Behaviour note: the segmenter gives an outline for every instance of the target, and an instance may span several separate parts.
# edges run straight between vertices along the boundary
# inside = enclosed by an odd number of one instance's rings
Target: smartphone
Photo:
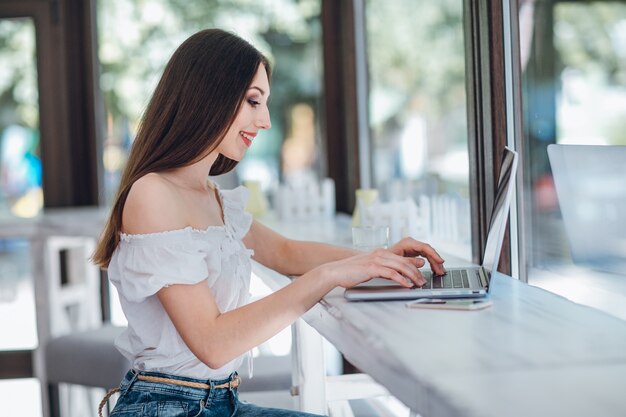
[[[478,310],[486,308],[492,305],[491,300],[487,299],[433,299],[421,298],[406,304],[407,307],[412,308],[438,309],[459,310]]]

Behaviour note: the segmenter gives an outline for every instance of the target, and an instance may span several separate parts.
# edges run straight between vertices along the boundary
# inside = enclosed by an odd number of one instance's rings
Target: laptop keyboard
[[[427,282],[420,288],[427,289],[457,288],[470,288],[470,283],[467,275],[467,271],[463,270],[452,270],[443,275],[434,275],[429,271],[423,271],[422,273]]]

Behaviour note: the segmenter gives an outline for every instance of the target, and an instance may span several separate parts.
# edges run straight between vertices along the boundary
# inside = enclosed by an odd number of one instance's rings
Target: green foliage
[[[37,75],[35,62],[35,31],[32,19],[22,18],[18,19],[0,19],[0,133],[9,125],[16,123],[32,129],[38,129],[39,120],[38,115],[38,102]]]
[[[615,2],[580,2],[555,5],[555,46],[559,53],[564,66],[578,69],[584,72],[587,77],[600,78],[609,85],[626,87],[626,5]]]
[[[409,0],[399,1],[368,1],[367,18],[368,49],[371,83],[385,89],[406,94],[408,88],[425,96],[436,99],[428,104],[430,112],[440,115],[458,102],[459,96],[464,97],[465,83],[465,57],[463,37],[462,3],[457,0],[444,0],[433,2],[417,2]]]
[[[107,109],[112,120],[129,120],[133,131],[169,57],[180,43],[193,33],[204,28],[215,27],[231,30],[249,41],[265,53],[275,63],[274,80],[280,80],[272,85],[271,110],[274,115],[291,101],[319,96],[322,63],[313,66],[306,64],[319,59],[321,52],[314,47],[320,43],[319,23],[315,18],[320,12],[320,0],[143,0],[100,0],[98,4],[99,28],[99,55],[101,67],[101,80],[100,85],[105,97]],[[275,153],[281,141],[270,141],[269,146],[257,151]],[[274,119],[274,127],[280,127],[280,120]],[[119,136],[119,132],[113,132],[114,136]]]

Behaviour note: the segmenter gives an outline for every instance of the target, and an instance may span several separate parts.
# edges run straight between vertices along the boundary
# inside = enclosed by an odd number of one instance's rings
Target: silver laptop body
[[[548,154],[560,208],[574,263],[597,270],[622,275],[626,275],[626,222],[623,217],[626,212],[626,146],[576,145],[561,145],[553,144],[548,146]]]
[[[382,300],[408,300],[422,298],[476,298],[486,296],[488,292],[491,272],[496,270],[499,259],[512,197],[518,160],[517,153],[505,147],[499,178],[498,185],[487,238],[483,253],[483,260],[481,266],[472,266],[460,268],[446,268],[446,275],[440,276],[434,276],[430,270],[421,270],[427,281],[426,285],[420,288],[416,287],[406,288],[392,281],[382,278],[376,278],[354,287],[345,290],[344,297],[351,301]]]

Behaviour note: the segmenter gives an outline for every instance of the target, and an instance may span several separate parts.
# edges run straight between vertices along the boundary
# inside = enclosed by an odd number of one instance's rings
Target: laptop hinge
[[[489,286],[490,280],[490,272],[488,271],[484,268],[480,268],[479,271],[479,275],[481,282],[482,286],[486,288]]]

